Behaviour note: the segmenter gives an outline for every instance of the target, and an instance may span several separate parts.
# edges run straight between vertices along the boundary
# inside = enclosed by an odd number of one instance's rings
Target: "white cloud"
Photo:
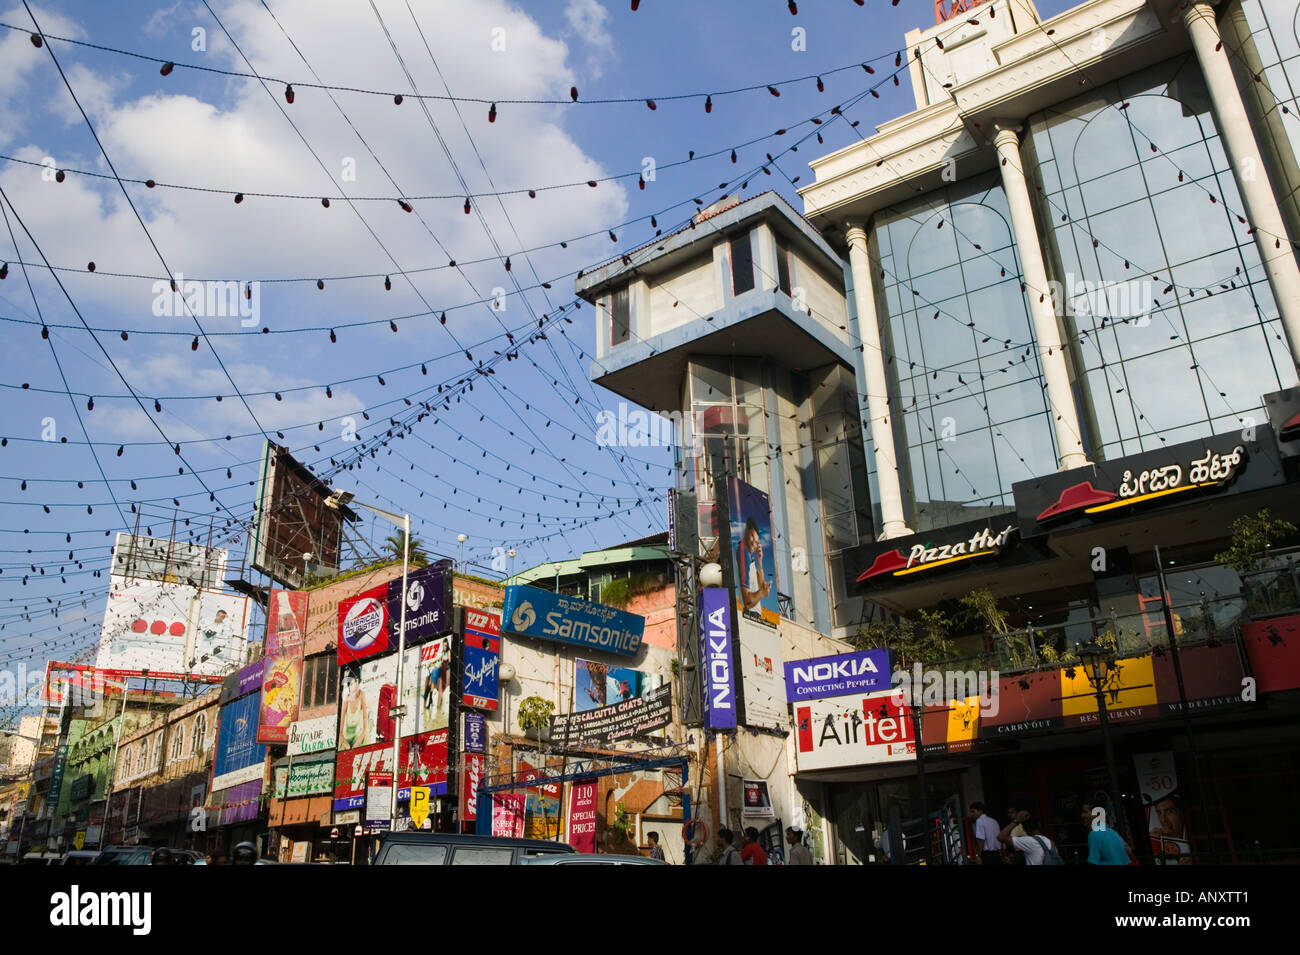
[[[589,79],[597,81],[604,73],[603,62],[615,58],[614,40],[608,29],[610,14],[598,0],[570,0],[564,11],[566,19],[572,31],[587,47],[586,71]]]

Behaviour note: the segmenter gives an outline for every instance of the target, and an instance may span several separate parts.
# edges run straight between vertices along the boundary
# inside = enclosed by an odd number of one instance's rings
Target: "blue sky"
[[[0,53],[0,208],[0,260],[10,262],[0,308],[0,666],[69,658],[98,642],[112,533],[135,524],[166,537],[175,514],[181,538],[227,543],[238,567],[264,433],[322,472],[367,450],[363,464],[328,478],[360,499],[410,513],[430,552],[456,557],[462,531],[472,571],[503,575],[502,549],[516,547],[515,570],[663,530],[670,460],[667,449],[596,447],[595,415],[620,399],[589,384],[594,312],[584,304],[529,344],[529,329],[573,300],[573,274],[652,239],[651,214],[665,232],[747,177],[746,195],[777,188],[800,209],[792,179],[809,182],[808,163],[915,106],[905,68],[896,89],[888,80],[907,29],[934,23],[928,1],[802,0],[795,15],[775,0],[702,3],[612,0],[448,3],[369,0],[231,0],[97,3],[50,1],[31,5],[43,32],[177,63],[167,77],[156,62],[54,40],[36,49],[22,2],[1,8]],[[160,281],[173,276],[257,283],[256,316],[158,315],[172,302]],[[791,153],[811,118],[883,81],[880,95],[846,111],[858,130],[839,120]],[[380,446],[391,417],[406,422],[443,384],[462,399]],[[495,123],[485,103],[407,100],[396,106],[388,90],[495,100]],[[811,80],[727,96],[721,91],[821,74],[825,93]],[[466,216],[463,194],[535,189],[539,194],[476,198]],[[384,91],[384,96],[308,88],[311,82]],[[191,66],[276,77],[263,84]],[[635,187],[648,159],[656,172],[644,191]],[[129,204],[112,174],[161,185],[126,184]],[[780,173],[756,174],[770,151]],[[1045,18],[1070,4],[1039,2]],[[362,442],[344,441],[350,418]],[[502,288],[504,309],[484,303]],[[288,105],[283,81],[298,83]],[[474,371],[492,359],[495,375]]]

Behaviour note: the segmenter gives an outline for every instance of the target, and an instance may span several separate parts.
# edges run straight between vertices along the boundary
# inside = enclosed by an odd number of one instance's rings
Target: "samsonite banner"
[[[408,572],[405,604],[405,645],[421,642],[450,630],[450,574],[446,564],[438,563]],[[402,581],[400,577],[388,583],[387,609],[394,645],[401,621],[402,603]]]
[[[510,631],[523,635],[632,657],[640,650],[645,624],[644,617],[608,606],[523,585],[506,587],[501,626]]]

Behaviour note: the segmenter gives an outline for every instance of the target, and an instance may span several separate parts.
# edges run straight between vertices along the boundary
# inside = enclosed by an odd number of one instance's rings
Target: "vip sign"
[[[888,691],[874,694],[817,700],[795,705],[797,763],[799,771],[803,771],[915,759],[916,751],[910,708],[898,702],[894,693]]]

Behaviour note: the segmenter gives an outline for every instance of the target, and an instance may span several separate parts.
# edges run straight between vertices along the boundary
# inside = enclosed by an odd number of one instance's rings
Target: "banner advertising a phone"
[[[728,592],[726,588],[703,588],[700,593],[700,616],[705,714],[705,725],[708,730],[734,730],[737,726],[737,711]]]

